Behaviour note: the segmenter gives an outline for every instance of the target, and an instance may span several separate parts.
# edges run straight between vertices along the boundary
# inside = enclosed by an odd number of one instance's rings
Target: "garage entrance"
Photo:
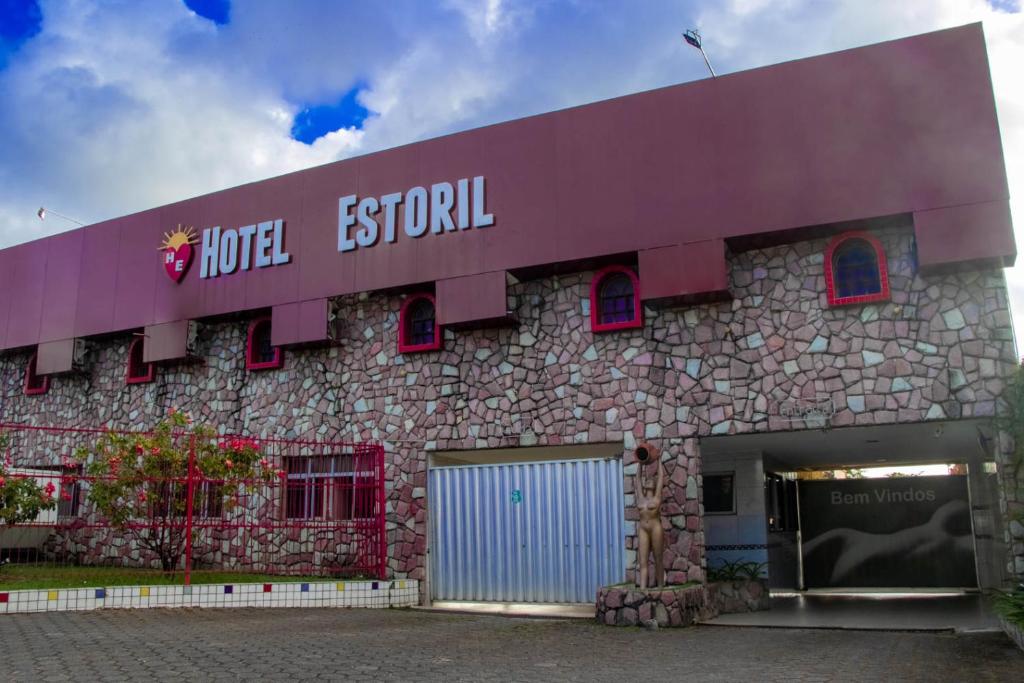
[[[958,590],[997,587],[1005,580],[1005,557],[992,451],[994,443],[992,426],[984,420],[954,420],[890,425],[801,430],[705,438],[700,441],[704,472],[705,503],[727,493],[727,503],[705,513],[708,568],[736,566],[757,567],[774,591],[813,590]],[[721,488],[709,498],[708,486]]]
[[[804,587],[809,588],[890,588],[895,587],[976,588],[977,582],[966,475],[905,477],[888,479],[855,479],[799,482],[801,547]]]
[[[593,602],[599,586],[624,581],[625,573],[623,485],[622,461],[618,457],[490,464],[435,465],[429,472],[430,540],[430,575],[431,597],[435,600],[565,603]]]

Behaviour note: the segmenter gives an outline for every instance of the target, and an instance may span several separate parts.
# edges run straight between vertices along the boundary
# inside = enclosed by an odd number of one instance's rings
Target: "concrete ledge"
[[[124,586],[45,590],[19,590],[0,593],[0,614],[107,609],[192,607],[198,608],[285,607],[348,607],[371,608],[408,607],[418,603],[418,580],[394,580],[390,581],[343,581],[262,583],[210,584],[187,586]]]
[[[433,601],[430,606],[416,607],[417,610],[466,614],[487,614],[511,617],[571,619],[592,619],[594,615],[593,604],[557,604],[535,603],[455,601]]]
[[[1011,623],[1004,618],[1000,617],[999,622],[1003,630],[1017,645],[1022,650],[1024,650],[1024,628]]]

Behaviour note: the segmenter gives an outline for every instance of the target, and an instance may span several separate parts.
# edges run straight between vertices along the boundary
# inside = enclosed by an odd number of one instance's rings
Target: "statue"
[[[649,554],[653,551],[655,567],[654,583],[659,587],[665,586],[664,558],[664,534],[660,512],[664,481],[664,466],[661,462],[656,448],[646,443],[641,443],[635,451],[638,465],[634,489],[636,504],[639,516],[637,527],[639,547],[638,551],[637,586],[643,589],[648,588],[648,572]],[[655,483],[644,477],[645,470],[650,462],[655,462],[658,471]]]

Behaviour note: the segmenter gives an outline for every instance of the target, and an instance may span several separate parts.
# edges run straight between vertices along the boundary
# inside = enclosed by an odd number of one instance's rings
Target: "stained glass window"
[[[421,298],[411,304],[407,310],[407,344],[414,346],[432,344],[435,340],[435,311],[433,303],[428,298]]]
[[[609,275],[601,282],[599,292],[600,322],[603,324],[625,322],[629,322],[635,319],[636,313],[634,302],[635,295],[632,280],[625,272],[618,272]]]
[[[841,244],[833,255],[833,280],[836,298],[842,298],[862,296],[881,293],[882,287],[878,259],[874,248],[863,239],[850,239]]]

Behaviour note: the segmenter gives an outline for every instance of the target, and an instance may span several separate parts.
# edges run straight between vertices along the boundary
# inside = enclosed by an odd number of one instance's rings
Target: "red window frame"
[[[259,361],[256,357],[257,349],[254,342],[256,332],[261,325],[271,326],[271,320],[270,316],[265,316],[252,321],[248,327],[246,347],[246,370],[262,370],[277,369],[283,367],[283,355],[281,347],[273,347],[274,351],[274,358],[269,361]]]
[[[402,305],[399,314],[399,334],[398,353],[411,353],[440,350],[443,341],[440,327],[438,323],[436,301],[434,295],[427,293],[419,293],[408,296]],[[434,333],[432,342],[421,344],[412,344],[408,327],[411,322],[408,318],[409,312],[413,305],[424,300],[429,301],[434,310]]]
[[[850,231],[835,236],[829,243],[826,249],[824,263],[826,286],[829,306],[839,306],[869,303],[879,301],[888,301],[890,297],[890,290],[888,278],[886,254],[880,241],[872,234],[862,231]],[[877,262],[880,284],[880,289],[877,293],[844,297],[837,296],[833,259],[836,252],[843,244],[853,240],[860,240],[866,242],[874,251]]]
[[[154,363],[146,363],[140,360],[136,362],[135,355],[137,347],[142,352],[144,341],[144,337],[139,336],[133,339],[128,348],[128,358],[126,366],[126,384],[140,384],[153,382],[155,377],[155,370]]]
[[[591,282],[590,293],[590,306],[591,328],[593,332],[609,332],[618,330],[642,328],[644,323],[638,276],[632,268],[622,265],[611,265],[602,269],[595,274]],[[633,305],[634,313],[633,320],[601,323],[601,309],[600,290],[605,280],[611,276],[622,273],[629,277],[633,288]]]
[[[28,396],[47,394],[50,386],[50,380],[49,376],[43,376],[40,378],[36,373],[37,353],[31,356],[26,366],[24,384],[24,394]]]

